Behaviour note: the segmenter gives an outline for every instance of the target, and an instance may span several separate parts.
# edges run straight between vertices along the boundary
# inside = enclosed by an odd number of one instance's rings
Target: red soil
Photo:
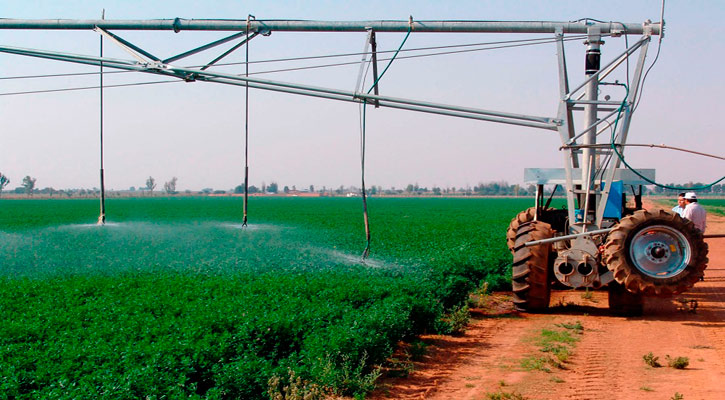
[[[513,311],[508,293],[498,293],[488,296],[485,307],[472,310],[472,321],[465,334],[459,337],[429,335],[421,338],[429,346],[422,360],[413,362],[413,371],[405,378],[387,378],[382,380],[381,388],[368,397],[375,400],[394,399],[479,400],[497,393],[517,394],[524,397],[492,397],[499,398],[557,399],[670,399],[678,392],[686,399],[725,399],[725,357],[725,238],[707,239],[709,247],[709,263],[705,273],[705,279],[688,292],[671,299],[647,299],[643,317],[620,317],[610,314],[607,305],[607,291],[596,291],[590,298],[581,291],[560,291],[553,293],[551,312],[546,314],[524,314]],[[562,369],[551,367],[551,372],[524,369],[521,365],[522,360],[543,355],[534,340],[543,328],[551,328],[560,323],[580,321],[584,328],[571,356]],[[707,234],[725,234],[725,218],[709,215]],[[689,366],[683,370],[667,367],[666,355],[689,357]],[[643,356],[650,352],[659,357],[662,368],[652,368],[643,361]],[[689,301],[684,308],[682,300],[696,300],[697,306],[693,313]],[[647,209],[658,208],[656,204],[645,204]]]

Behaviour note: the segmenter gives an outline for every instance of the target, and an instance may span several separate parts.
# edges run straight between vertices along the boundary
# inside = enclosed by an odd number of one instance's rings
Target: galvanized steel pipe
[[[327,32],[364,32],[371,28],[377,32],[406,32],[412,24],[412,32],[456,32],[485,33],[555,33],[559,27],[563,33],[586,34],[591,26],[597,26],[602,34],[634,34],[639,35],[645,32],[645,25],[650,24],[652,35],[660,34],[660,23],[578,22],[534,21],[412,21],[381,20],[375,21],[323,21],[301,20],[251,20],[248,25],[247,20],[189,19],[176,18],[171,19],[137,20],[84,20],[50,19],[39,20],[25,19],[0,19],[0,29],[67,30],[89,30],[97,27],[108,30],[171,30],[177,32],[184,30],[191,31],[246,31],[248,26],[254,31],[279,31],[300,32],[304,31]]]

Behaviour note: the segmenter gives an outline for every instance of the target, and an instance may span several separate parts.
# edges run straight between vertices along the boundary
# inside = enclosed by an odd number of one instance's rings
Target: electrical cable
[[[695,191],[708,189],[722,181],[725,180],[725,176],[724,176],[709,184],[698,186],[687,187],[671,186],[658,183],[646,177],[627,163],[623,155],[619,151],[615,142],[615,137],[613,133],[611,138],[610,145],[614,152],[622,163],[630,170],[645,181],[656,186],[666,189],[685,191]],[[619,83],[614,83],[625,87],[627,93],[619,107],[617,117],[615,121],[615,126],[613,131],[615,132],[623,110],[627,107],[626,102],[629,92],[629,88],[627,85]]]

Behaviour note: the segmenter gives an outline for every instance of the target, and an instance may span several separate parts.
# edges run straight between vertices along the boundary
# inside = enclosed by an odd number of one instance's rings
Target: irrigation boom
[[[172,30],[176,32],[185,31],[251,31],[255,32],[270,31],[305,32],[365,32],[371,29],[377,32],[405,32],[409,29],[415,32],[488,33],[554,33],[560,30],[566,34],[573,33],[586,34],[592,26],[602,33],[615,35],[626,34],[642,34],[649,29],[653,35],[660,35],[660,24],[643,23],[597,22],[509,21],[403,21],[388,20],[372,21],[321,21],[299,20],[229,20],[175,18],[170,19],[136,20],[78,20],[56,19],[35,20],[19,19],[0,19],[0,29],[69,30],[91,30],[97,27],[109,30]]]
[[[641,307],[641,296],[679,293],[694,285],[706,266],[707,247],[691,223],[667,212],[652,214],[642,209],[641,186],[654,181],[654,170],[622,169],[630,125],[641,87],[647,52],[652,36],[662,35],[664,23],[637,23],[599,22],[587,19],[573,22],[527,21],[413,21],[350,21],[256,20],[251,16],[245,20],[165,19],[147,20],[34,20],[0,19],[0,29],[55,30],[93,30],[129,53],[132,59],[120,59],[0,45],[0,52],[166,76],[191,81],[204,81],[351,102],[556,131],[560,136],[564,169],[526,169],[524,179],[537,184],[536,205],[512,219],[507,237],[514,259],[513,284],[516,307],[527,312],[548,307],[550,284],[555,280],[572,287],[599,287],[610,285],[610,307]],[[376,32],[439,33],[513,33],[550,34],[557,50],[559,94],[557,99],[558,111],[555,116],[535,116],[387,96],[378,94]],[[372,62],[375,83],[369,91],[362,91],[360,84],[352,91],[270,80],[210,71],[217,62],[254,38],[266,36],[275,31],[298,32],[367,32],[361,68]],[[232,35],[164,59],[158,57],[112,32],[125,30],[170,31],[230,31]],[[565,35],[580,34],[585,40],[585,78],[575,85],[570,85],[564,46]],[[603,38],[640,34],[639,39],[601,66]],[[238,43],[202,67],[183,67],[176,64],[179,60],[233,41]],[[547,185],[564,186],[567,202],[566,210],[553,210],[544,202],[543,189]],[[641,188],[633,209],[625,206],[624,185]],[[622,93],[618,99],[599,99],[600,86],[618,86]],[[626,82],[606,80],[613,71],[626,68]],[[611,129],[611,138],[598,143],[598,135]],[[581,112],[580,127],[576,129],[575,112]],[[629,58],[635,58],[633,72],[629,67]]]

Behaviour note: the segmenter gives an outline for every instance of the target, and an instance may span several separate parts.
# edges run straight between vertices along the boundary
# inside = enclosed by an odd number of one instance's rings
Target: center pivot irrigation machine
[[[508,246],[513,254],[513,287],[515,308],[525,311],[541,311],[549,306],[551,287],[555,284],[573,288],[609,288],[609,305],[617,312],[641,312],[644,296],[669,296],[690,289],[702,276],[707,263],[707,245],[692,223],[671,212],[643,210],[641,199],[642,186],[654,182],[654,170],[632,170],[624,159],[630,125],[642,84],[648,47],[653,37],[663,33],[663,22],[626,23],[585,20],[569,22],[415,21],[383,21],[339,22],[284,20],[256,20],[250,17],[245,20],[71,20],[22,20],[0,19],[0,29],[93,30],[131,54],[134,59],[127,60],[0,46],[0,52],[176,77],[188,81],[205,81],[343,101],[501,123],[555,131],[559,134],[564,167],[560,169],[525,169],[525,180],[537,185],[535,206],[521,212],[512,220],[507,233]],[[552,117],[532,116],[384,96],[377,92],[378,73],[375,32],[519,33],[548,34],[557,47],[559,92],[557,116]],[[210,66],[259,35],[266,36],[275,31],[362,32],[367,34],[361,67],[372,62],[375,82],[369,91],[361,90],[347,91],[209,71]],[[234,31],[233,35],[169,58],[161,59],[111,32],[121,30]],[[585,77],[581,83],[570,85],[563,42],[574,36],[585,43]],[[186,57],[235,40],[240,41],[204,67],[179,67],[174,63]],[[604,37],[624,37],[638,34],[638,39],[602,66],[600,60]],[[543,185],[555,185],[553,192],[562,187],[568,204],[565,209],[549,208],[552,197],[545,199]],[[599,98],[600,88],[605,85],[619,90],[621,99]],[[606,80],[617,68],[626,70],[626,82]],[[631,189],[634,195],[633,207],[628,207],[625,194]],[[578,115],[579,128],[575,126],[575,111]]]

